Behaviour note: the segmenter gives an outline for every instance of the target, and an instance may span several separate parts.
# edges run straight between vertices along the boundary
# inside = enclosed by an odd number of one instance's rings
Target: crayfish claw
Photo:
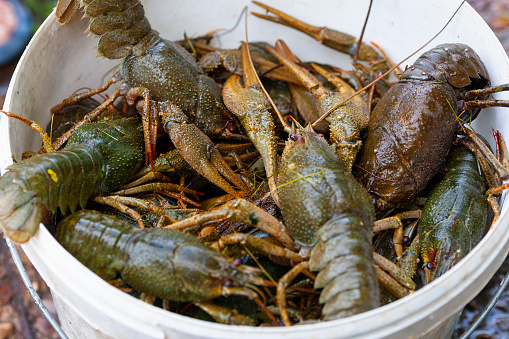
[[[354,56],[359,42],[356,37],[346,33],[325,27],[315,26],[302,21],[274,8],[256,1],[251,1],[255,4],[263,8],[274,15],[266,15],[252,12],[252,14],[260,18],[290,27],[308,35],[322,44],[338,51]],[[374,48],[362,42],[358,58],[360,60],[378,60],[382,58]]]
[[[195,302],[194,304],[200,308],[212,317],[219,323],[224,324],[234,325],[255,326],[255,322],[253,318],[247,316],[240,313],[235,309],[232,309],[214,304],[209,302]]]
[[[193,124],[179,123],[175,122],[166,124],[165,128],[177,150],[190,166],[201,175],[226,192],[238,198],[240,194],[225,180],[227,179],[247,194],[250,190],[238,176],[233,171],[227,164],[208,136],[205,134]]]
[[[254,67],[250,61],[248,46],[244,41],[242,47],[243,85],[239,75],[232,75],[226,82],[223,88],[223,100],[228,109],[237,117],[246,131],[250,139],[260,154],[263,160],[271,194],[275,202],[279,205],[276,181],[277,161],[275,125],[274,125],[271,112],[269,111],[270,103],[262,90]]]

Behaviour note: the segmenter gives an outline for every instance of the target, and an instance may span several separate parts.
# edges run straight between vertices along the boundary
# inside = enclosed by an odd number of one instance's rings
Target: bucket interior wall
[[[257,328],[222,325],[195,320],[158,309],[122,293],[93,274],[65,251],[42,225],[37,233],[23,248],[54,294],[61,322],[77,337],[84,335],[88,338],[187,337],[254,338],[258,336],[304,338],[314,337],[329,338],[404,338],[425,335],[444,335],[459,310],[475,296],[489,280],[506,256],[509,249],[509,207],[501,198],[502,214],[496,225],[470,254],[444,276],[409,296],[389,305],[346,319],[285,328]],[[96,40],[86,35],[88,20],[78,15],[69,24],[61,26],[51,17],[41,26],[21,58],[8,90],[4,109],[34,120],[45,126],[50,120],[49,109],[82,87],[95,88],[102,84],[105,78],[119,62],[94,57]],[[385,49],[394,62],[399,62],[422,46],[442,28],[460,4],[461,0],[428,0],[425,5],[420,0],[386,0],[374,3],[364,40],[374,41]],[[166,38],[173,40],[182,39],[184,33],[193,38],[216,29],[233,27],[245,6],[251,11],[264,12],[249,1],[218,0],[214,1],[166,1],[142,0],[153,28]],[[430,44],[402,65],[409,65],[423,52],[441,43],[465,42],[478,53],[488,69],[493,84],[509,83],[509,61],[500,43],[485,23],[469,5],[464,4],[447,28]],[[304,0],[266,0],[267,4],[316,25],[325,25],[357,36],[362,28],[369,1],[325,0],[312,2]],[[279,38],[283,39],[301,59],[328,63],[351,69],[350,58],[321,45],[299,32],[249,16],[247,26],[250,41],[264,40],[273,43]],[[0,115],[0,165],[3,169],[12,162],[11,153],[17,160],[25,150],[39,150],[40,136],[21,123]],[[492,142],[491,128],[499,129],[504,137],[509,138],[509,119],[505,118],[508,109],[491,108],[483,110],[472,126]],[[224,48],[237,48],[239,41],[247,39],[243,21],[240,25],[213,43]],[[509,94],[495,94],[496,99],[509,99]]]

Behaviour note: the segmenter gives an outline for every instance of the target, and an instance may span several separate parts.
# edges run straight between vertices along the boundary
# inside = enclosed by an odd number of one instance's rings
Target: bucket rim
[[[351,317],[330,321],[296,326],[289,328],[275,328],[222,325],[194,319],[165,311],[149,305],[118,290],[108,284],[91,272],[64,250],[45,228],[41,227],[33,238],[22,247],[41,275],[55,293],[72,305],[72,299],[66,294],[70,291],[79,295],[84,281],[93,281],[93,286],[104,288],[118,304],[113,310],[122,311],[126,304],[133,303],[135,307],[149,313],[154,313],[154,318],[147,320],[147,327],[154,327],[153,333],[156,338],[160,335],[160,326],[165,326],[165,319],[169,317],[176,322],[177,328],[194,335],[226,336],[254,334],[283,334],[316,335],[316,330],[323,330],[325,336],[335,336],[339,330],[345,335],[358,335],[358,332],[348,332],[348,328],[357,327],[368,321],[375,325],[379,323],[372,318],[385,318],[382,313],[400,314],[377,328],[379,334],[388,335],[413,325],[417,329],[426,330],[415,324],[415,319],[421,320],[428,317],[445,318],[459,310],[467,302],[456,302],[448,312],[440,311],[447,302],[444,296],[457,298],[465,293],[465,287],[475,286],[474,290],[467,293],[475,296],[489,279],[475,275],[471,267],[485,266],[485,263],[492,262],[498,268],[509,252],[509,225],[508,206],[504,206],[501,216],[493,228],[463,260],[441,277],[409,296],[388,305]],[[51,15],[44,23],[31,41],[19,62],[9,86],[4,107],[8,110],[14,97],[16,82],[21,71],[27,64],[26,55],[35,40],[39,38],[49,26],[54,26]],[[67,263],[80,267],[87,274],[82,277],[71,276],[61,277],[61,282],[55,282],[55,273],[48,270],[51,265],[53,256],[60,258]],[[491,53],[503,53],[505,57],[503,66],[509,71],[509,61],[500,43]],[[131,318],[117,320],[129,327],[139,322]],[[479,16],[467,3],[468,13],[471,17]],[[495,273],[496,267],[482,272],[490,276]],[[0,129],[7,124],[7,119],[0,118]],[[9,155],[0,153],[0,160],[11,159]],[[111,298],[105,305],[101,305],[100,309],[109,309],[108,304],[112,302]],[[372,326],[364,335],[369,335],[374,330]],[[448,277],[459,276],[454,283]],[[10,152],[10,144],[2,150]],[[509,83],[509,72],[506,72],[505,78]],[[87,318],[80,310],[75,309],[76,312]],[[460,0],[453,0],[452,4],[459,4]],[[427,292],[432,289],[439,292],[435,293]],[[202,328],[198,330],[193,329],[197,325]]]

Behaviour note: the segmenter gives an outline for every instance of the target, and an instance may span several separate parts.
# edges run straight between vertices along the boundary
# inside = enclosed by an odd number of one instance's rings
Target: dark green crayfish
[[[138,118],[128,118],[106,122],[98,122],[83,125],[74,132],[66,147],[58,151],[36,155],[8,168],[8,172],[0,179],[0,227],[11,240],[18,243],[26,242],[34,235],[41,221],[43,204],[54,213],[58,206],[64,213],[69,207],[73,212],[78,206],[85,207],[88,199],[99,193],[111,191],[125,183],[143,163],[144,154],[143,143],[143,133]]]
[[[245,293],[240,292],[239,287],[227,287],[231,282],[237,285],[254,284],[263,284],[264,280],[260,277],[258,269],[241,265],[202,244],[196,237],[179,231],[163,228],[148,228],[144,230],[134,227],[126,221],[94,211],[83,210],[70,215],[60,223],[57,230],[56,239],[77,259],[105,280],[112,280],[119,274],[132,287],[151,296],[177,301],[205,301],[224,295],[240,294],[257,296],[254,292],[248,289]]]
[[[479,242],[485,233],[487,218],[488,200],[485,194],[488,186],[485,177],[479,170],[477,158],[475,154],[464,146],[458,145],[452,148],[447,158],[446,166],[447,172],[442,180],[433,190],[424,206],[419,231],[420,250],[424,265],[429,281],[433,280],[441,275],[467,255]]]
[[[341,161],[333,148],[325,140],[312,130],[301,128],[291,135],[283,154],[278,177],[280,203],[285,224],[297,243],[311,252],[309,264],[310,270],[319,272],[315,281],[315,288],[323,288],[320,297],[320,302],[325,304],[322,313],[322,318],[327,320],[345,317],[364,312],[379,306],[379,296],[377,279],[373,263],[371,240],[374,217],[374,211],[367,193],[354,178],[345,164]]]
[[[431,192],[423,208],[418,235],[418,251],[422,259],[428,283],[443,274],[462,259],[474,248],[484,235],[487,221],[488,200],[485,194],[488,185],[484,176],[480,171],[476,154],[463,145],[459,144],[452,147],[446,162],[447,171],[444,177]],[[407,269],[411,275],[415,274],[417,257],[412,248],[403,254],[400,265],[404,267],[414,267]]]

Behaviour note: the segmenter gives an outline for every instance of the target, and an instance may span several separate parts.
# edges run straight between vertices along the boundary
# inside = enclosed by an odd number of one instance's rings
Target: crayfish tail
[[[354,216],[330,222],[319,231],[319,241],[312,250],[310,261],[310,270],[319,272],[315,281],[315,288],[323,288],[320,298],[320,303],[325,304],[322,313],[322,318],[327,320],[346,317],[367,311],[379,307],[379,290],[372,257],[372,249],[370,243],[370,237],[362,221]]]
[[[0,229],[4,231],[5,235],[11,240],[16,243],[25,243],[35,234],[42,217],[42,203],[41,199],[28,189],[23,181],[18,180],[8,173],[0,179],[0,190],[3,194],[0,194]]]

